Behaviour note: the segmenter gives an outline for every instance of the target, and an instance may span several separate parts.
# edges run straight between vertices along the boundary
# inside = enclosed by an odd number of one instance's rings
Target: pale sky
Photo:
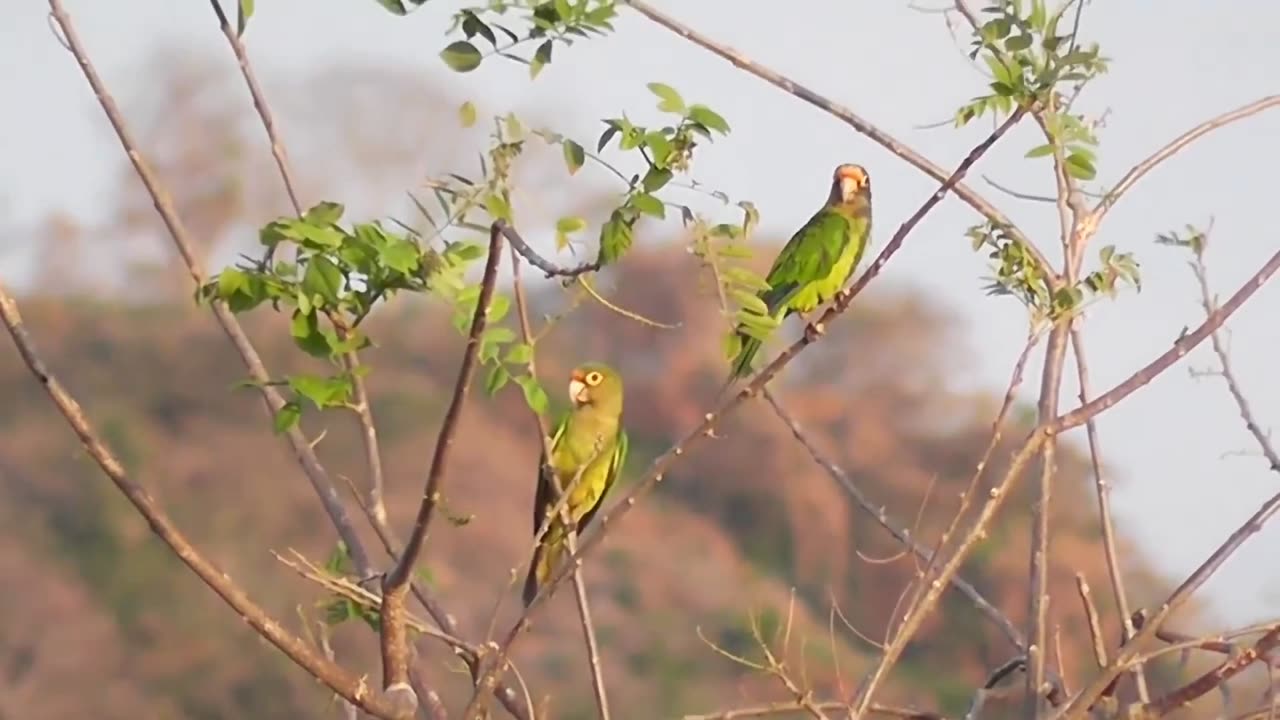
[[[296,70],[338,57],[411,69],[482,104],[482,112],[543,110],[582,121],[560,129],[594,139],[602,117],[653,106],[645,82],[662,81],[723,114],[734,128],[730,138],[699,149],[695,177],[758,206],[767,229],[787,234],[808,216],[835,163],[860,161],[875,177],[876,251],[936,184],[843,124],[622,8],[615,35],[556,50],[557,60],[532,84],[522,65],[492,60],[467,76],[454,75],[438,58],[448,17],[461,3],[435,0],[407,18],[393,17],[371,0],[261,0],[245,40],[267,92]],[[1212,282],[1224,298],[1261,265],[1280,241],[1269,216],[1280,187],[1280,110],[1217,131],[1145,178],[1110,215],[1094,243],[1138,253],[1145,289],[1093,307],[1085,325],[1095,393],[1117,383],[1168,347],[1183,327],[1201,322],[1195,286],[1182,252],[1153,245],[1155,233],[1215,219],[1209,262]],[[791,0],[783,13],[777,3],[655,0],[655,4],[695,28],[853,109],[944,167],[952,168],[985,133],[987,127],[919,129],[949,117],[957,106],[983,90],[983,81],[953,44],[940,15],[915,12],[902,0]],[[1203,0],[1112,0],[1087,6],[1081,36],[1100,41],[1113,69],[1087,91],[1077,108],[1106,115],[1095,191],[1113,182],[1136,162],[1206,118],[1280,90],[1280,5],[1267,2],[1214,3]],[[1102,448],[1114,482],[1118,519],[1155,565],[1179,581],[1280,486],[1261,458],[1222,455],[1255,448],[1220,381],[1190,379],[1187,368],[1212,363],[1207,342],[1181,364],[1101,418]],[[0,115],[0,213],[8,227],[29,227],[55,207],[88,216],[108,198],[122,155],[83,77],[49,30],[44,1],[8,0],[0,35],[0,93],[9,109]],[[956,385],[1002,390],[1024,337],[1023,312],[1012,299],[985,297],[979,289],[986,264],[960,235],[978,216],[952,196],[930,215],[863,297],[869,300],[895,283],[914,283],[954,308],[968,328],[970,356]],[[226,53],[226,72],[236,71],[205,0],[136,0],[127,4],[65,0],[76,26],[117,100],[139,91],[140,65],[157,47],[181,44],[203,54]],[[1041,142],[1027,122],[981,161],[968,183],[1000,206],[1057,261],[1057,219],[1053,206],[1010,199],[981,181],[982,173],[1027,192],[1052,194],[1048,160],[1023,160],[1023,152]],[[1225,624],[1280,615],[1280,531],[1274,524],[1250,540],[1202,591]],[[1273,281],[1229,323],[1234,365],[1262,425],[1280,424],[1280,384],[1269,383],[1280,346],[1280,287]],[[0,240],[0,273],[8,283],[22,285],[22,250],[12,236]],[[1075,385],[1064,385],[1064,409],[1075,406]],[[1021,394],[1033,402],[1038,368]],[[1084,446],[1083,430],[1069,440]]]

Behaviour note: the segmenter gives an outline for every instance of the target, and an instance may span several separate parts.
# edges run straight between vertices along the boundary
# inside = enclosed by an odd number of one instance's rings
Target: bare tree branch
[[[1077,587],[1085,613],[1096,663],[1099,669],[1106,667],[1108,663],[1105,641],[1102,632],[1098,610],[1092,598],[1091,590],[1083,573],[1077,572],[1075,576]]]
[[[665,452],[654,460],[642,477],[610,512],[600,518],[595,531],[584,538],[577,552],[567,558],[564,565],[538,593],[509,631],[498,649],[498,660],[487,669],[464,713],[464,720],[477,720],[482,712],[482,695],[492,689],[511,646],[529,624],[531,616],[542,604],[551,591],[569,575],[565,568],[573,566],[603,538],[611,524],[616,524],[635,503],[639,496],[661,481],[669,466],[690,447],[711,434],[718,420],[756,393],[801,351],[822,337],[825,325],[847,310],[854,297],[876,276],[912,230],[923,218],[969,170],[985,152],[1025,114],[1025,109],[1018,108],[985,140],[974,148],[947,178],[898,229],[877,258],[852,286],[842,291],[818,319],[807,328],[804,334],[758,373],[741,390],[718,404],[716,409],[707,413],[701,423]]]
[[[755,62],[742,53],[719,43],[696,31],[654,7],[644,0],[624,0],[625,4],[649,19],[679,36],[707,50],[747,72],[839,119],[895,155],[941,183],[948,179],[947,171],[859,116],[849,109],[778,73]],[[977,212],[995,224],[1006,228],[1011,236],[1026,246],[1050,282],[1056,283],[1057,279],[1049,262],[1008,217],[967,185],[957,182],[947,187]]]
[[[1091,463],[1094,475],[1105,558],[1116,607],[1120,613],[1123,631],[1122,644],[1128,641],[1136,631],[1131,620],[1131,612],[1117,550],[1114,522],[1112,517],[1110,499],[1110,486],[1102,471],[1101,451],[1095,421],[1090,419],[1086,424]],[[1085,404],[1089,401],[1090,383],[1087,357],[1081,330],[1073,327],[1071,335],[1077,373],[1080,403]],[[1150,699],[1143,665],[1139,664],[1134,667],[1134,678],[1140,699],[1145,702]],[[1100,667],[1107,665],[1105,661],[1100,662]]]
[[[49,0],[52,15],[64,37],[68,48],[75,58],[117,135],[125,151],[148,192],[177,249],[197,286],[205,282],[206,276],[194,251],[195,245],[175,208],[170,194],[151,169],[128,130],[116,105],[94,68],[60,0]],[[299,463],[312,485],[339,536],[347,546],[357,572],[366,577],[372,574],[366,551],[349,518],[334,484],[300,429],[295,426],[285,434]],[[268,384],[270,377],[259,355],[232,312],[223,301],[215,299],[210,302],[215,317],[237,351],[260,392],[269,412],[273,415],[286,403],[274,386]]]
[[[1268,462],[1272,471],[1280,473],[1280,458],[1268,435],[1257,421],[1232,367],[1229,353],[1219,331],[1215,330],[1210,337],[1212,348],[1220,364],[1219,372],[1226,386],[1237,407],[1248,432],[1253,436],[1261,452]],[[1208,280],[1208,271],[1203,256],[1204,247],[1202,243],[1195,249],[1192,267],[1200,289],[1201,304],[1207,315],[1215,311],[1216,305]]]
[[[793,435],[816,463],[821,467],[853,498],[855,505],[917,557],[927,563],[932,562],[934,554],[914,540],[908,531],[890,519],[882,506],[875,505],[841,468],[821,453],[806,436],[798,423],[768,388],[764,388],[763,396]],[[1016,649],[1025,652],[1025,641],[1021,634],[1007,616],[987,600],[972,584],[957,576],[951,580],[951,584],[977,607],[1005,636]]]
[[[501,259],[502,239],[499,223],[495,222],[490,232],[490,243],[480,291],[451,400],[438,435],[420,506],[408,542],[396,563],[383,578],[383,596],[381,608],[381,641],[385,690],[401,703],[400,710],[407,717],[414,713],[418,700],[408,682],[409,647],[405,624],[405,597],[408,591],[413,568],[421,552],[434,511],[441,498],[441,488],[449,452],[473,377],[478,352],[496,282],[498,265]]]
[[[713,713],[684,715],[682,720],[744,720],[748,718],[759,718],[777,715],[791,715],[806,709],[797,702],[779,702],[765,705],[746,707]],[[879,705],[872,706],[869,710],[873,717],[895,718],[899,720],[946,720],[945,716],[933,712]],[[809,703],[815,708],[825,711],[842,711],[848,708],[844,703],[835,701]]]
[[[1093,214],[1100,221],[1128,190],[1132,188],[1138,181],[1157,166],[1183,149],[1202,136],[1212,131],[1232,123],[1280,105],[1280,95],[1270,95],[1226,113],[1198,125],[1181,135],[1129,170],[1094,208]]]
[[[513,248],[533,266],[544,272],[547,278],[555,277],[574,278],[584,274],[598,271],[602,266],[598,260],[594,262],[580,264],[571,268],[561,267],[545,259],[534,250],[513,227],[505,223],[499,223],[500,231]]]
[[[359,677],[330,661],[301,639],[288,633],[225,574],[198,552],[144,488],[129,478],[122,466],[91,426],[81,407],[50,371],[35,347],[24,325],[16,303],[4,286],[0,284],[0,316],[25,364],[50,397],[79,439],[85,450],[148,523],[151,529],[175,555],[256,631],[302,668],[351,703],[380,718],[396,718],[392,703]],[[57,18],[59,0],[51,0]],[[60,25],[65,22],[65,17],[58,17]]]
[[[273,155],[290,202],[296,214],[301,215],[302,210],[283,143],[279,136],[270,108],[251,68],[246,49],[235,28],[229,21],[218,0],[210,0],[210,4],[218,20],[221,30],[226,37],[237,59],[239,67],[248,87],[256,110],[268,137]]]

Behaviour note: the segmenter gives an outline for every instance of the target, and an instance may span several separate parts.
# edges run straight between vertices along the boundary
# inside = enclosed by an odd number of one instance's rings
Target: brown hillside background
[[[771,638],[793,613],[789,659],[820,697],[852,691],[917,565],[817,466],[762,400],[753,400],[722,426],[719,438],[688,454],[585,564],[615,718],[645,720],[789,698],[776,681],[734,663],[706,644],[756,659],[749,617]],[[243,368],[207,313],[197,308],[122,154],[85,159],[120,167],[120,196],[106,199],[101,221],[53,217],[34,234],[39,265],[23,311],[35,340],[114,450],[203,550],[285,624],[298,631],[320,618],[325,595],[272,557],[293,548],[320,563],[332,550],[336,534],[254,393],[235,387]],[[337,716],[331,697],[258,637],[169,554],[88,460],[7,342],[0,361],[0,572],[7,581],[0,632],[0,718],[284,718]],[[962,326],[926,297],[885,280],[772,386],[811,436],[876,502],[930,543],[944,527],[988,440],[999,397],[955,393],[948,384],[969,356]],[[609,361],[623,372],[632,452],[624,484],[699,419],[727,369],[719,350],[723,321],[693,261],[671,228],[641,232],[635,251],[598,283],[618,305],[681,328],[647,328],[587,301],[539,344],[540,371],[554,403],[561,403],[567,369],[588,358]],[[362,68],[332,68],[270,86],[307,198],[340,197],[358,213],[401,212],[398,198],[425,175],[461,168],[471,150],[448,150],[458,102],[416,78]],[[471,523],[435,523],[422,560],[435,591],[469,639],[483,638],[496,597],[506,594],[498,632],[515,617],[516,591],[507,581],[527,553],[538,438],[515,385],[489,399],[478,387],[466,410],[446,481],[448,510]],[[167,69],[150,95],[121,99],[217,268],[237,249],[254,246],[254,228],[284,210],[276,176],[232,74],[170,54],[150,66]],[[369,319],[376,345],[364,355],[383,447],[392,522],[403,531],[411,522],[463,345],[442,304],[402,298]],[[964,598],[951,592],[903,660],[883,699],[962,715],[975,687],[1012,653],[1006,641]],[[1073,437],[1059,453],[1052,611],[1067,681],[1080,679],[1092,656],[1072,576],[1085,573],[1105,618],[1113,619],[1087,462]],[[551,718],[573,720],[593,716],[590,686],[572,595],[562,590],[514,656],[538,699],[551,694]],[[1017,623],[1025,616],[1029,501],[1018,497],[961,573]],[[352,415],[306,413],[303,424],[333,474],[364,486],[362,454]],[[244,320],[274,375],[310,367],[279,319],[264,308]],[[442,646],[423,640],[429,677],[451,707],[467,698],[467,675]],[[339,660],[377,678],[376,636],[351,621],[334,629]],[[1121,548],[1135,605],[1158,599],[1169,587],[1126,540]],[[350,88],[364,106],[397,105],[375,131],[350,107],[312,100],[315,83]],[[537,285],[536,314],[563,309],[568,296],[556,285]],[[1157,663],[1152,682],[1166,688],[1177,669]],[[1004,436],[1016,441],[1028,427],[1025,408]],[[990,706],[987,717],[1013,716],[1011,702]],[[831,615],[834,605],[868,641]],[[593,195],[560,204],[591,209]],[[759,238],[766,249],[784,237]]]

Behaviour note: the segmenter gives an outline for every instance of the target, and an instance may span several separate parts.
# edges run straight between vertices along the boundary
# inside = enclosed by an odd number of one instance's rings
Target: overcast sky
[[[699,150],[695,177],[758,205],[767,229],[787,234],[808,217],[836,162],[860,161],[875,178],[876,250],[933,189],[933,181],[842,124],[624,9],[615,35],[562,50],[535,83],[513,62],[487,62],[468,76],[454,75],[437,58],[448,16],[460,3],[436,0],[407,18],[393,17],[370,0],[260,0],[246,40],[268,94],[302,68],[328,64],[336,57],[407,68],[481,102],[482,112],[559,110],[581,123],[561,129],[594,138],[599,117],[651,108],[645,82],[662,81],[721,112],[734,127],[729,139]],[[1099,390],[1115,384],[1168,347],[1183,327],[1201,321],[1194,283],[1181,252],[1152,244],[1155,233],[1215,218],[1210,258],[1212,283],[1224,296],[1235,290],[1280,244],[1271,216],[1280,184],[1280,110],[1216,131],[1142,181],[1108,219],[1094,243],[1138,253],[1145,289],[1093,307],[1086,324],[1093,382]],[[953,167],[986,132],[985,127],[925,129],[983,90],[982,81],[949,37],[941,15],[915,12],[902,0],[792,0],[787,3],[656,0],[679,19],[853,109],[945,167]],[[1113,69],[1089,89],[1077,107],[1096,116],[1105,111],[1097,190],[1175,136],[1215,114],[1280,90],[1280,4],[1161,0],[1093,2],[1085,12],[1082,36],[1100,41]],[[1223,454],[1255,449],[1220,381],[1190,379],[1187,368],[1212,362],[1207,345],[1099,420],[1120,520],[1157,566],[1180,580],[1280,485],[1260,457]],[[57,207],[88,217],[111,196],[120,150],[76,65],[51,35],[43,1],[9,0],[0,32],[0,95],[9,101],[0,121],[0,215],[9,226],[29,226]],[[1023,312],[1011,299],[985,297],[979,289],[985,266],[960,235],[977,216],[951,197],[922,224],[863,299],[899,282],[923,287],[965,319],[973,360],[960,370],[957,385],[1002,390],[1024,337]],[[101,73],[120,100],[139,91],[149,52],[176,44],[226,59],[227,73],[235,68],[205,0],[135,0],[129,3],[65,2]],[[1229,325],[1234,364],[1262,424],[1280,423],[1280,386],[1267,371],[1280,358],[1280,282],[1262,289]],[[1280,613],[1280,530],[1275,524],[1254,538],[1214,579],[1204,594],[1231,624]],[[1023,152],[1041,142],[1026,122],[980,163],[978,171],[1027,192],[1052,193],[1048,160],[1022,160]],[[1013,200],[972,176],[969,183],[998,204],[1056,259],[1057,216],[1051,205]],[[23,254],[9,236],[0,242],[0,271],[7,283],[22,284]],[[1073,407],[1076,386],[1068,381],[1063,402]],[[1032,401],[1035,381],[1021,395]]]

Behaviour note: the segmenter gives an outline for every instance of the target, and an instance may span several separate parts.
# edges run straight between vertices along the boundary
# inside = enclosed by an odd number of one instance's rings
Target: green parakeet
[[[835,169],[827,202],[787,243],[776,258],[765,279],[771,287],[757,294],[773,317],[780,322],[793,313],[805,314],[831,299],[843,288],[864,254],[871,232],[871,192],[869,175],[863,167],[855,164],[841,164]],[[736,331],[742,345],[732,363],[729,382],[748,376],[752,371],[752,363],[762,344],[761,340],[746,334],[740,324]]]
[[[579,532],[590,522],[602,504],[604,496],[615,482],[625,461],[628,449],[628,437],[621,424],[623,404],[623,383],[619,374],[606,364],[591,362],[579,366],[572,371],[569,386],[571,408],[557,423],[550,442],[551,460],[547,462],[545,447],[540,459],[533,522],[535,534],[542,527],[547,513],[555,510],[560,493],[569,490],[567,509]],[[541,585],[547,581],[567,546],[565,524],[557,513],[536,550],[523,588],[523,602],[526,607],[531,603]],[[552,468],[558,489],[549,484],[554,480],[541,470],[548,465]]]

